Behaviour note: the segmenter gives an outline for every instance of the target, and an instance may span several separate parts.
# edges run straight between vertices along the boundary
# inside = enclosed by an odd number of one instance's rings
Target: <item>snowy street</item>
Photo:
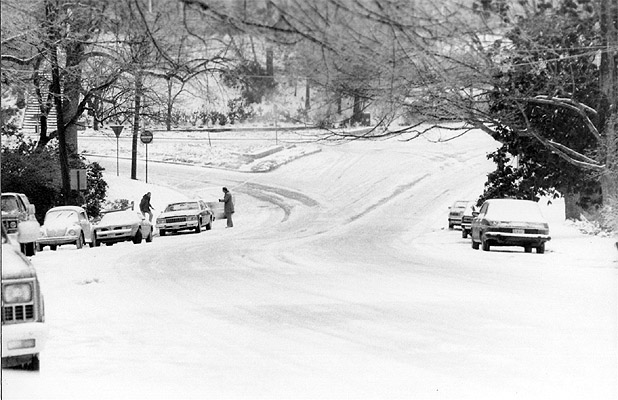
[[[544,254],[526,254],[521,247],[492,247],[490,253],[472,249],[459,230],[447,230],[447,208],[457,199],[477,199],[492,165],[485,155],[497,145],[485,134],[474,132],[449,142],[433,143],[421,138],[408,142],[396,140],[319,145],[321,149],[264,174],[149,162],[147,183],[128,180],[129,161],[121,160],[121,178],[116,177],[116,158],[89,158],[103,164],[112,196],[137,199],[150,190],[156,216],[169,201],[192,197],[212,201],[222,197],[221,186],[227,186],[235,198],[234,229],[225,229],[225,221],[215,221],[213,230],[154,238],[153,243],[126,243],[78,250],[73,246],[39,252],[32,260],[40,276],[50,337],[41,359],[40,373],[2,369],[2,399],[485,399],[618,399],[618,254],[611,238],[585,236],[562,220],[558,203],[542,208],[549,221],[552,238]]]

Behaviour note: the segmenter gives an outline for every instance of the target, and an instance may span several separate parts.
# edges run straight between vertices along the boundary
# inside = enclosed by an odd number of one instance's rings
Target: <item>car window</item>
[[[13,197],[2,197],[1,202],[1,210],[7,212],[13,211],[18,209],[18,207],[17,200]]]
[[[192,210],[199,209],[198,204],[195,202],[185,202],[181,203],[176,203],[170,204],[166,207],[165,211],[167,212],[171,211],[175,211]]]
[[[484,215],[486,213],[489,206],[489,204],[488,203],[484,203],[479,212],[479,215]]]
[[[112,212],[105,214],[99,223],[103,225],[107,224],[112,225],[129,225],[139,220],[137,212],[131,211],[121,211],[117,212]]]
[[[58,221],[65,221],[74,222],[78,221],[77,213],[73,212],[75,211],[60,210],[58,211],[51,211],[46,214],[44,223],[48,223]]]
[[[530,221],[543,222],[544,219],[538,206],[536,203],[530,201],[520,200],[516,200],[512,201],[504,201],[494,202],[486,214],[486,217],[494,219],[509,220]]]
[[[21,201],[24,205],[26,208],[29,204],[30,206],[30,203],[26,195],[21,194],[18,196]]]

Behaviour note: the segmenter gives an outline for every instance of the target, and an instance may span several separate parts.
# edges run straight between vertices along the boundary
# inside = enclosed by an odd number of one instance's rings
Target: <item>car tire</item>
[[[27,256],[34,256],[36,253],[36,242],[30,242],[28,243],[24,243],[22,252]]]
[[[96,235],[93,235],[92,242],[95,247],[99,247],[101,243],[99,242],[101,241],[97,240]]]
[[[55,245],[50,245],[50,249],[53,251],[56,251],[57,249],[57,245],[53,244]]]
[[[212,219],[206,226],[206,230],[211,230],[212,228]]]
[[[448,225],[448,229],[451,230],[453,229],[453,224],[449,223]]]
[[[467,238],[468,234],[467,230],[463,229],[462,230],[462,238],[465,239]]]
[[[536,247],[536,253],[539,254],[544,254],[545,250],[545,243],[543,243]]]
[[[526,246],[524,246],[524,252],[527,253],[531,253],[532,251],[532,246],[528,245]]]
[[[83,236],[80,234],[77,239],[75,243],[77,249],[81,249],[83,246]]]
[[[166,234],[166,230],[162,229],[160,229],[159,232],[160,236],[165,236]]]
[[[135,235],[132,240],[134,244],[140,244],[142,241],[143,237],[140,229],[138,229]]]
[[[198,219],[198,223],[194,230],[195,233],[201,233],[201,223],[199,217]]]
[[[40,367],[40,362],[38,354],[34,354],[31,360],[31,361],[24,366],[26,370],[33,371],[39,371]]]
[[[146,242],[148,243],[152,242],[153,238],[153,230],[151,230],[149,234],[146,238]]]
[[[471,238],[471,243],[472,247],[474,250],[478,250],[479,248],[479,243],[475,241],[472,239]]]
[[[482,250],[485,251],[490,251],[490,245],[489,241],[482,239],[482,243],[481,241],[482,246]]]

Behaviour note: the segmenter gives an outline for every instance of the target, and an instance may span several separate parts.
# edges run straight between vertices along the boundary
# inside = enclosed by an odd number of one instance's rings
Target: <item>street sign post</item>
[[[146,146],[146,158],[145,177],[145,182],[148,183],[148,144],[152,142],[153,138],[153,134],[150,130],[146,130],[141,133],[140,138],[141,142],[145,144]]]
[[[124,127],[125,126],[119,125],[112,125],[110,126],[113,131],[114,132],[117,139],[117,176],[119,176],[119,137]]]
[[[83,191],[87,189],[87,170],[84,168],[77,169],[70,169],[70,184],[71,190]]]

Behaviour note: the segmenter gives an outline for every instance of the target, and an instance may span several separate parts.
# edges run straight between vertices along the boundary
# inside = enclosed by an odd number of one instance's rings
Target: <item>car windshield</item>
[[[191,210],[195,210],[199,209],[198,204],[195,202],[183,202],[181,203],[177,203],[169,204],[165,210],[167,212],[172,211]]]
[[[487,209],[486,217],[494,220],[513,221],[546,222],[537,204],[531,201],[521,200],[514,200],[512,201],[502,201],[492,202]]]
[[[46,214],[44,223],[63,221],[74,222],[78,222],[78,216],[76,212],[67,210],[60,210],[56,211],[51,211]]]
[[[16,210],[18,207],[17,200],[13,197],[2,197],[1,202],[1,211],[5,211],[8,212]]]
[[[138,215],[133,211],[121,211],[117,212],[112,212],[104,214],[100,222],[101,225],[122,225],[124,224],[129,225],[134,223],[138,221]]]
[[[463,202],[456,202],[453,206],[452,208],[454,209],[461,210],[465,209],[468,204],[468,202],[467,202],[461,201]]]

